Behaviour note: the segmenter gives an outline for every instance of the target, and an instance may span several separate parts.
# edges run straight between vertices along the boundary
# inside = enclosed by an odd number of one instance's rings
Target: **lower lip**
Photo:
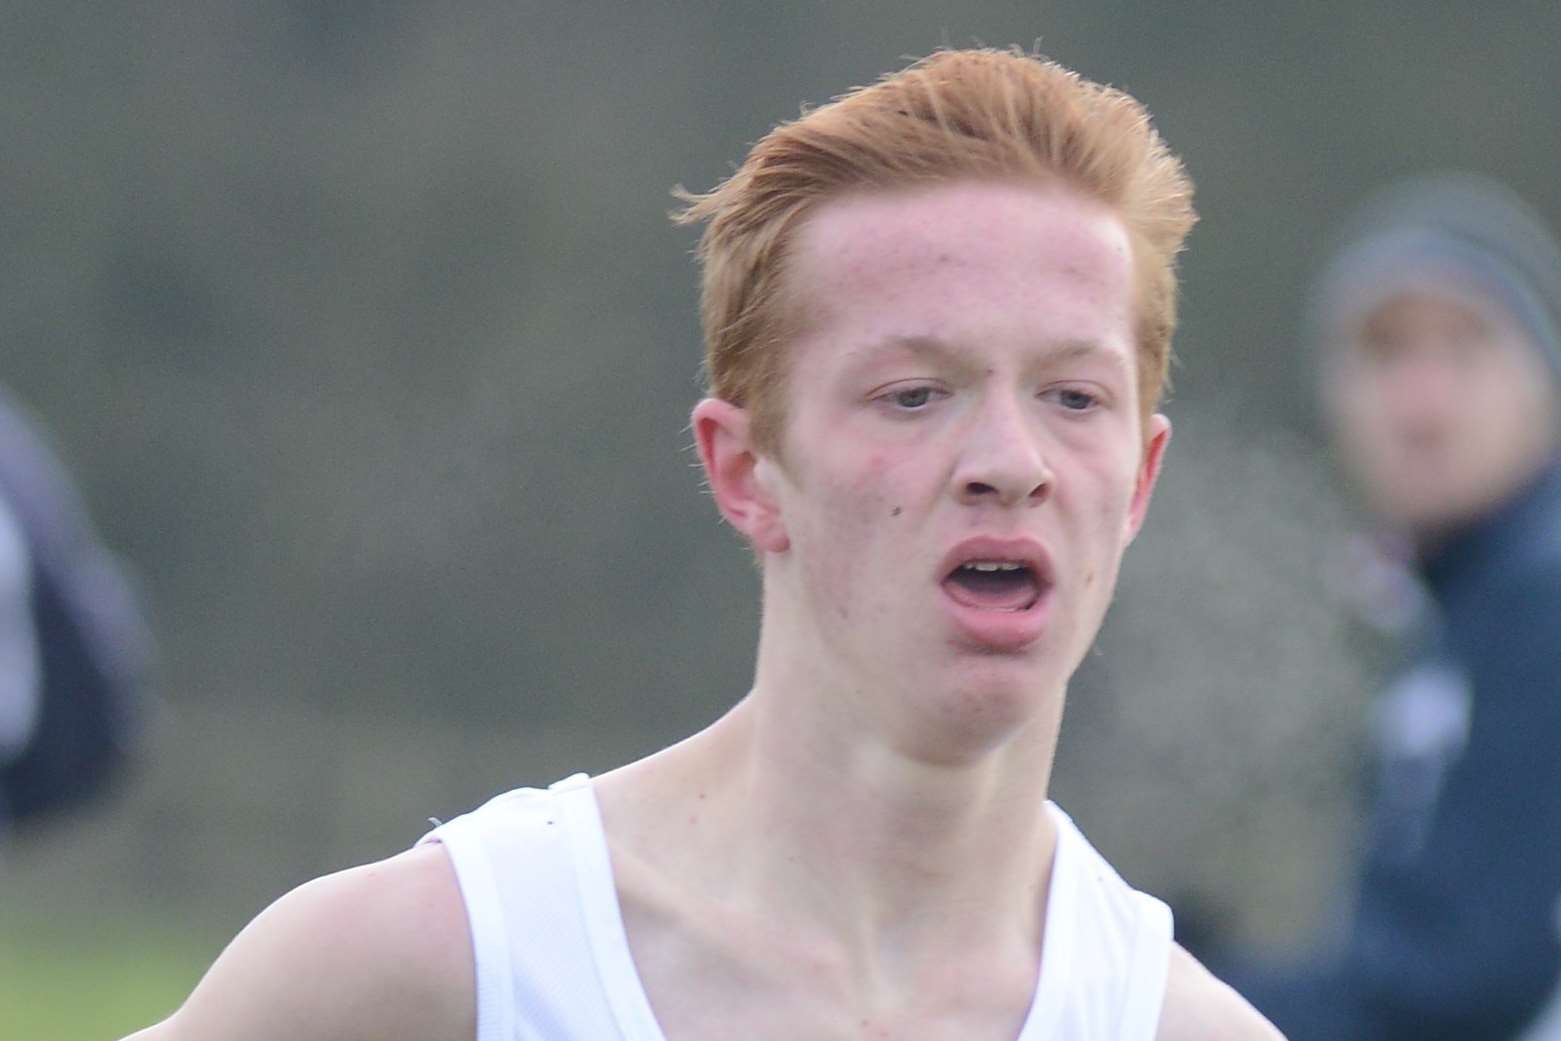
[[[943,599],[949,610],[961,642],[983,650],[997,652],[1013,652],[1022,650],[1036,642],[1045,631],[1051,590],[1042,591],[1030,606],[1021,610],[1004,610],[981,608],[961,603],[943,591]]]

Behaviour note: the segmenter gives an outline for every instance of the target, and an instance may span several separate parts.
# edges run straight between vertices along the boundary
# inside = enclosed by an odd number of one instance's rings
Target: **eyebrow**
[[[1110,349],[1095,341],[1087,340],[1065,340],[1055,345],[1047,361],[1067,362],[1089,360],[1100,360],[1127,374],[1130,367],[1128,363],[1129,359],[1121,352]]]
[[[895,335],[873,342],[857,352],[864,361],[888,351],[904,351],[916,356],[941,359],[950,358],[960,361],[969,361],[971,352],[955,344],[933,337],[921,335]],[[1103,361],[1126,375],[1130,374],[1128,360],[1121,352],[1110,349],[1097,341],[1085,339],[1065,339],[1050,344],[1042,361],[1044,365],[1065,364],[1078,361],[1093,360]]]

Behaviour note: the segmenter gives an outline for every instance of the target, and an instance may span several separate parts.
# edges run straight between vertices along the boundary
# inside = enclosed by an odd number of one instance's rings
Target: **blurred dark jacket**
[[[1222,974],[1294,1041],[1453,1041],[1511,1041],[1541,1009],[1561,978],[1561,598],[1561,464],[1555,464],[1513,501],[1421,562],[1435,608],[1412,655],[1385,692],[1375,728],[1380,763],[1376,799],[1347,935],[1338,951],[1282,973],[1257,973],[1226,965]]]
[[[139,727],[142,686],[149,655],[148,631],[119,564],[97,539],[68,475],[42,436],[9,398],[0,392],[0,505],[8,538],[7,592],[20,602],[0,615],[0,644],[6,645],[6,696],[15,704],[27,699],[26,711],[12,712],[9,746],[0,755],[0,829],[74,805],[100,790],[125,761]]]

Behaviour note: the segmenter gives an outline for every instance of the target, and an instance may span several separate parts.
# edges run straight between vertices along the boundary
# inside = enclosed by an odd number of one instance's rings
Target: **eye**
[[[1044,396],[1049,397],[1068,411],[1077,412],[1089,412],[1101,404],[1101,400],[1099,396],[1089,391],[1074,387],[1063,387],[1050,389]]]
[[[894,413],[910,413],[922,411],[939,399],[947,396],[947,392],[930,383],[906,383],[883,389],[872,399]]]

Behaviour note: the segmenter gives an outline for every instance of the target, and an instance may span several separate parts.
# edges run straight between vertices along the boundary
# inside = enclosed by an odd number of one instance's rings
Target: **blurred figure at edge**
[[[1500,1041],[1555,1036],[1553,1005],[1561,958],[1557,918],[1561,881],[1561,448],[1561,252],[1532,212],[1500,186],[1474,177],[1445,175],[1406,182],[1376,199],[1325,271],[1312,301],[1312,336],[1319,347],[1322,405],[1345,473],[1380,532],[1383,553],[1402,562],[1416,596],[1387,598],[1414,633],[1410,650],[1378,700],[1371,730],[1377,756],[1374,794],[1344,934],[1338,946],[1285,973],[1226,975],[1294,1041],[1315,1039]]]
[[[140,695],[150,643],[140,611],[118,563],[97,539],[74,485],[40,430],[9,396],[0,391],[0,836],[75,806],[101,791],[125,760],[138,727]]]

